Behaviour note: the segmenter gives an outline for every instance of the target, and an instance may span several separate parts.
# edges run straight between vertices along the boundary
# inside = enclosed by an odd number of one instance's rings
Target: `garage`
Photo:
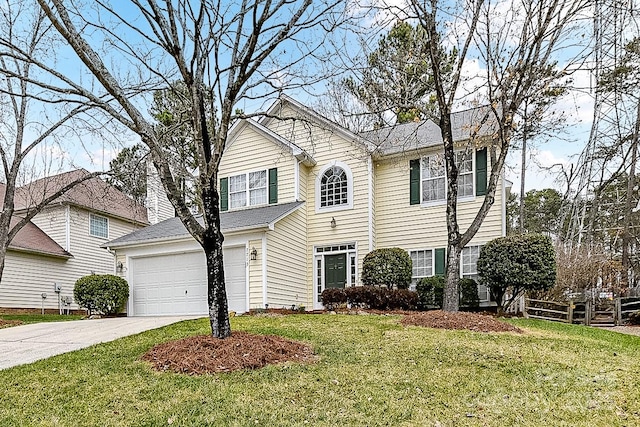
[[[203,251],[187,252],[138,257],[130,259],[129,275],[131,287],[131,304],[132,314],[136,316],[179,315],[208,315],[207,292],[206,261]],[[245,312],[247,307],[246,274],[246,250],[244,246],[224,248],[225,276],[229,309],[240,313]]]

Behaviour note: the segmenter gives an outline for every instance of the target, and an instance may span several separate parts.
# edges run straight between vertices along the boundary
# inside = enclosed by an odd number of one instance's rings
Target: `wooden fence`
[[[640,310],[640,297],[617,297],[605,304],[596,304],[590,300],[561,302],[547,300],[525,299],[524,310],[523,311],[524,317],[575,324],[609,326],[620,325],[624,323],[628,320],[630,314]]]

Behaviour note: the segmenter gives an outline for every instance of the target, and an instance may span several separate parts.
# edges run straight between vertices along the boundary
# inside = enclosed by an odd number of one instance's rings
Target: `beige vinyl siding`
[[[262,244],[262,240],[251,240],[248,242],[249,252],[254,248],[255,248],[257,252],[256,261],[249,259],[249,299],[250,309],[264,308],[263,299],[262,263],[263,257]]]
[[[44,309],[58,309],[58,302],[57,295],[54,291],[54,282],[62,286],[61,295],[73,297],[73,285],[78,278],[68,272],[72,260],[68,260],[9,250],[6,255],[2,281],[0,285],[0,307],[7,308],[41,308],[42,301],[41,294],[46,293],[47,297],[44,301]],[[75,303],[71,308],[78,309]]]
[[[305,266],[306,244],[304,219],[305,215],[302,210],[298,210],[276,223],[274,231],[267,233],[267,302],[271,308],[289,307],[292,305],[309,307],[310,298],[308,294],[310,288],[306,282]]]
[[[278,168],[278,203],[295,202],[293,157],[288,148],[269,140],[247,125],[225,150],[221,162],[218,174],[219,178],[233,176],[237,174]]]
[[[64,249],[69,250],[67,239],[67,231],[66,222],[67,210],[71,208],[67,205],[55,205],[44,209],[33,218],[31,221],[43,231]]]
[[[5,269],[0,286],[0,307],[27,308],[40,308],[42,291],[48,293],[46,304],[52,304],[50,308],[57,308],[57,299],[53,301],[57,297],[53,292],[53,283],[60,283],[63,288],[61,296],[73,296],[73,285],[77,279],[93,272],[97,274],[115,274],[115,259],[109,251],[100,247],[101,244],[129,233],[140,228],[123,220],[108,217],[109,237],[105,239],[89,235],[89,211],[71,205],[69,209],[70,227],[69,252],[74,256],[69,260],[61,260],[46,256],[9,251],[7,256]],[[64,248],[64,239],[60,241],[61,230],[66,230],[66,222],[65,206],[59,206],[38,214],[34,222]],[[80,308],[75,304],[70,308],[75,309]]]
[[[359,141],[345,139],[342,135],[329,128],[325,128],[303,120],[270,120],[266,126],[299,146],[310,154],[317,163],[313,168],[306,168],[306,177],[301,182],[306,181],[307,204],[306,205],[308,230],[307,235],[307,282],[311,301],[313,297],[313,247],[356,242],[357,252],[357,284],[361,283],[360,279],[363,259],[368,252],[368,181],[367,152]],[[317,178],[323,169],[335,161],[343,162],[350,168],[353,179],[353,208],[333,211],[316,212],[316,201],[315,201]],[[280,113],[283,117],[295,117],[297,112],[286,105]],[[332,229],[330,225],[332,217],[338,225]]]
[[[376,161],[376,243],[379,248],[398,246],[408,250],[415,249],[445,247],[447,242],[446,205],[442,202],[430,206],[410,205],[409,200],[409,158],[404,156],[396,159]],[[469,245],[482,244],[502,235],[502,185],[500,181],[495,196],[495,201],[485,220]],[[466,230],[474,218],[484,199],[484,195],[468,199],[461,199],[458,203],[458,220],[461,232]]]

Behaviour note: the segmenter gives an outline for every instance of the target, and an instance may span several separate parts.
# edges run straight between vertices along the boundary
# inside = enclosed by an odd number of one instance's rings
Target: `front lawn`
[[[282,317],[233,317],[231,327],[256,333],[275,334],[312,344],[320,358],[316,364],[272,366],[258,370],[195,377],[154,371],[138,358],[155,343],[208,332],[208,320],[189,321],[27,365],[0,372],[0,426],[214,426],[237,425],[281,426],[286,425],[520,426],[612,426],[640,425],[640,338],[585,327],[526,320],[510,321],[526,331],[523,335],[509,333],[493,334],[399,326],[397,316],[298,315]]]
[[[82,319],[85,316],[79,315],[69,315],[47,314],[43,315],[39,314],[0,314],[0,328],[5,327],[16,326],[22,324],[65,321],[78,320]]]

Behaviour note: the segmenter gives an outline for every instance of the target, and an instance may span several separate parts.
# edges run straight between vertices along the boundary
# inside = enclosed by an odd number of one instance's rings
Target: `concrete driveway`
[[[95,344],[112,341],[119,338],[158,328],[184,320],[195,319],[201,316],[177,316],[173,317],[126,317],[71,321],[31,324],[0,329],[0,370],[32,362],[68,352],[88,347]]]

